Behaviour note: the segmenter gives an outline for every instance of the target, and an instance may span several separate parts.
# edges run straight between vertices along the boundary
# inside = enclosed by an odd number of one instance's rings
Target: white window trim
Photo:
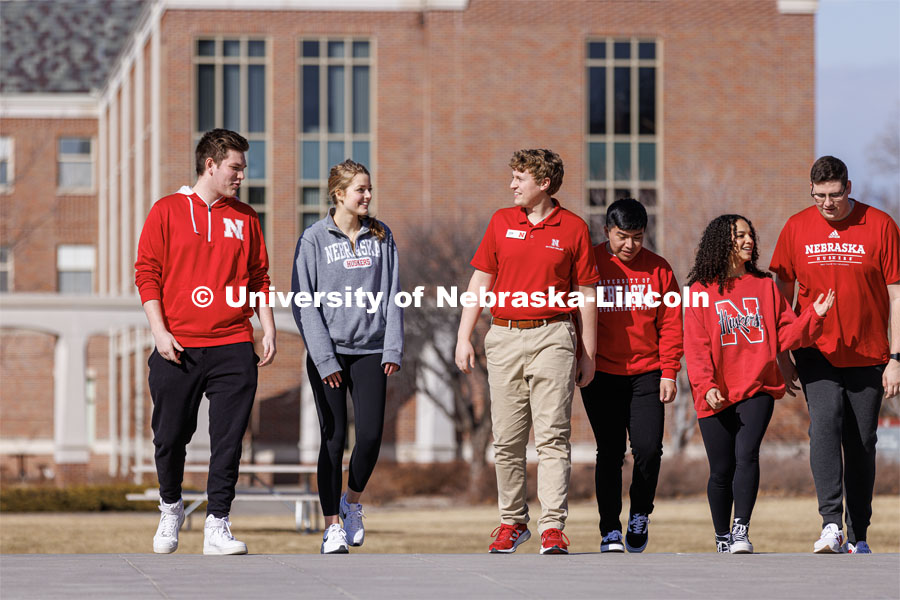
[[[7,280],[8,288],[6,292],[0,292],[1,293],[9,293],[14,291],[14,260],[11,246],[7,246],[7,260],[0,263],[0,272],[4,272],[7,273]]]
[[[7,180],[6,184],[0,183],[0,193],[5,194],[11,193],[13,191],[15,180],[15,167],[14,163],[15,151],[15,139],[11,136],[0,136],[8,140],[8,156],[6,157],[7,167]]]
[[[97,140],[95,136],[62,135],[57,138],[57,195],[91,195],[96,193],[97,189]],[[60,163],[69,162],[84,162],[86,156],[89,160],[91,172],[91,186],[68,186],[60,185],[59,180],[59,167]],[[89,155],[85,154],[63,154],[58,148],[59,140],[64,138],[71,139],[89,139],[91,146],[91,151]]]

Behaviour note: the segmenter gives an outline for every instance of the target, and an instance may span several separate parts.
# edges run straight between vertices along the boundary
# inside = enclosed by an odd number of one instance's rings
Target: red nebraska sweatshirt
[[[704,291],[709,295],[709,307],[690,307],[685,310],[684,332],[685,357],[695,405],[699,419],[715,414],[704,397],[711,388],[718,387],[726,402],[719,410],[760,393],[770,394],[777,399],[785,394],[785,383],[775,361],[778,352],[810,345],[821,332],[824,320],[815,313],[811,304],[798,318],[771,279],[746,274],[731,281],[733,286],[726,286],[722,295],[718,293],[718,284],[705,285],[695,282],[690,288],[690,293]]]
[[[681,366],[680,361],[683,354],[682,339],[682,307],[666,307],[661,298],[669,291],[678,291],[678,284],[670,266],[664,258],[644,248],[630,261],[624,263],[608,251],[608,244],[605,242],[594,247],[595,256],[600,277],[597,287],[603,294],[603,301],[615,304],[616,292],[636,291],[645,296],[652,292],[658,294],[659,307],[642,306],[599,306],[596,366],[598,371],[619,375],[635,375],[661,369],[663,378],[674,380]]]
[[[249,320],[253,312],[246,301],[240,307],[230,307],[226,301],[226,287],[232,286],[234,298],[242,286],[247,292],[268,291],[269,283],[267,253],[257,213],[249,206],[234,198],[220,198],[209,206],[186,185],[179,192],[163,198],[154,204],[143,227],[138,247],[135,282],[139,290],[142,303],[155,299],[160,300],[166,326],[183,347],[206,347],[253,341],[252,326]],[[212,291],[213,299],[209,306],[201,308],[194,303],[192,294],[199,285]]]

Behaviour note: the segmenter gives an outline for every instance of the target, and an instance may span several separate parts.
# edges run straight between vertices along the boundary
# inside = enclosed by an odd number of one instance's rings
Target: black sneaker
[[[648,543],[648,535],[649,515],[641,513],[635,513],[630,517],[625,538],[625,546],[628,551],[634,553],[638,553],[643,552]]]
[[[602,536],[601,549],[601,553],[614,552],[622,553],[625,549],[622,543],[622,535],[620,530],[614,530]]]
[[[749,523],[741,523],[735,520],[731,534],[730,552],[742,554],[747,553],[753,553],[753,546],[748,537],[749,529]]]
[[[731,553],[731,534],[719,535],[715,535],[716,548],[718,553]]]

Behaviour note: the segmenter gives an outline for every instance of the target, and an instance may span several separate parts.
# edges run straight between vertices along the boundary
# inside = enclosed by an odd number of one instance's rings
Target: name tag
[[[525,239],[526,235],[526,231],[520,230],[508,229],[506,233],[506,237],[508,238],[521,239]]]

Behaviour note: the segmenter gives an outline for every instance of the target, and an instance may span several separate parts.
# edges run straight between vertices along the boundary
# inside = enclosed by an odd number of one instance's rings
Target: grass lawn
[[[368,506],[365,521],[367,532],[365,545],[351,551],[372,553],[485,553],[491,541],[489,534],[498,522],[497,509],[492,506],[455,506],[440,498],[430,502],[413,499],[407,505]],[[7,513],[0,515],[0,552],[7,554],[31,553],[152,553],[152,538],[158,519],[155,513],[101,513]],[[756,552],[810,552],[821,528],[815,497],[789,497],[761,496],[756,504],[750,532]],[[699,497],[679,500],[660,500],[651,519],[649,552],[714,552],[713,532],[706,498]],[[321,537],[317,534],[300,534],[293,530],[293,512],[286,507],[284,514],[254,515],[243,509],[232,516],[233,532],[256,554],[318,553]],[[873,520],[867,540],[875,552],[900,552],[900,496],[880,496],[875,498]],[[600,541],[595,503],[578,503],[571,506],[566,531],[572,552],[599,552]],[[182,531],[179,552],[202,553],[202,514],[193,520],[193,531]],[[530,525],[534,537],[519,548],[520,553],[537,553],[539,549],[535,520]],[[539,515],[539,507],[536,502],[531,508],[533,515]],[[623,515],[627,520],[627,500]]]

